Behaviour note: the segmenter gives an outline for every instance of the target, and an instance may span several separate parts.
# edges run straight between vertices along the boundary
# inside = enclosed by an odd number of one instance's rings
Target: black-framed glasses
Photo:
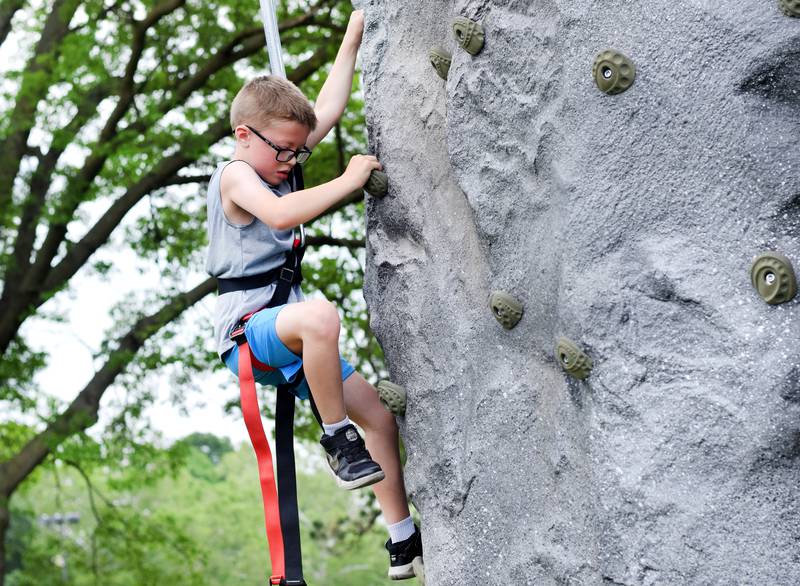
[[[296,158],[297,162],[301,164],[308,160],[312,153],[313,152],[304,146],[297,150],[288,149],[277,146],[256,130],[248,125],[244,125],[259,138],[276,151],[276,160],[279,162],[289,162],[292,158]]]

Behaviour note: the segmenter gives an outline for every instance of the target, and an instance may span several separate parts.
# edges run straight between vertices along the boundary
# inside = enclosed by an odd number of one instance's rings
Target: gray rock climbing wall
[[[750,283],[749,267],[756,254],[774,249],[800,265],[800,19],[784,15],[777,0],[521,1],[366,0],[367,23],[362,54],[371,147],[391,177],[388,197],[368,200],[368,260],[365,296],[394,381],[408,388],[408,411],[401,423],[408,452],[407,476],[412,497],[423,518],[428,586],[487,584],[723,584],[800,585],[800,312],[797,300],[774,306],[764,302]],[[600,91],[592,76],[592,61],[607,48],[628,56],[638,69],[633,87],[614,97]],[[557,337],[573,339],[592,359],[595,367],[584,383],[568,377],[552,355]],[[449,24],[459,14],[481,21],[487,35],[484,50],[473,57],[457,47]],[[487,307],[490,292],[505,290],[524,303],[525,313],[514,330],[503,329]],[[453,53],[448,81],[439,78],[428,60],[429,48],[440,45]]]

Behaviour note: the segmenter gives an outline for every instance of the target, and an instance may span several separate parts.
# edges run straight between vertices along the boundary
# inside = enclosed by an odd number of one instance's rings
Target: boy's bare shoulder
[[[257,175],[254,169],[245,161],[237,160],[226,165],[222,171],[220,179],[220,187],[221,199],[224,213],[226,217],[231,223],[245,225],[252,222],[255,216],[236,204],[233,200],[234,192],[257,179]]]

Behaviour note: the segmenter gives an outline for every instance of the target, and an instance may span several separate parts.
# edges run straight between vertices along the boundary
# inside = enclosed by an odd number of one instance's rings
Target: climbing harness
[[[237,343],[239,350],[238,364],[240,387],[240,399],[244,420],[257,458],[271,565],[272,569],[268,584],[278,586],[306,586],[303,577],[293,440],[295,397],[291,390],[305,379],[301,368],[293,384],[278,385],[275,414],[277,487],[269,443],[263,428],[252,367],[268,372],[276,370],[257,359],[253,354],[245,334],[246,323],[262,309],[286,304],[293,286],[302,282],[301,262],[305,249],[304,233],[302,229],[294,236],[292,249],[287,253],[285,263],[276,269],[256,275],[238,278],[218,279],[218,291],[222,293],[262,287],[274,282],[276,286],[272,297],[264,307],[241,318],[230,331],[229,337]],[[295,165],[292,176],[293,190],[303,190],[301,166]],[[321,427],[321,418],[312,398],[310,398],[312,411]]]

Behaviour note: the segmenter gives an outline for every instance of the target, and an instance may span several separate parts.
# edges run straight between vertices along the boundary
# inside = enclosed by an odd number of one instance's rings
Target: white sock
[[[346,426],[351,424],[351,422],[347,416],[341,421],[336,423],[330,424],[323,423],[323,429],[325,434],[330,436],[334,435],[336,431]]]
[[[392,543],[397,543],[405,540],[411,537],[415,531],[415,526],[412,517],[410,516],[399,522],[389,525],[388,524],[388,529]]]

